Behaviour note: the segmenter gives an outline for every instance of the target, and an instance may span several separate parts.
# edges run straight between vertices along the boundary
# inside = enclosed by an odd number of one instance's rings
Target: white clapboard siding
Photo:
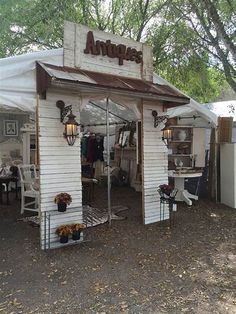
[[[157,105],[143,104],[143,122],[142,126],[143,142],[143,215],[144,223],[147,224],[156,222],[160,220],[160,199],[159,195],[157,191],[159,185],[162,184],[168,183],[168,160],[167,149],[165,145],[162,140],[162,131],[157,128],[154,128],[154,122],[152,114],[152,110],[162,111],[162,105]],[[165,211],[164,219],[168,219],[169,215],[168,211]]]
[[[46,242],[50,239],[50,247],[60,240],[55,233],[56,228],[63,224],[82,222],[82,194],[81,171],[80,148],[80,139],[78,138],[73,146],[69,146],[66,140],[63,136],[64,127],[60,120],[60,111],[56,106],[56,100],[63,100],[67,106],[72,104],[74,114],[78,115],[79,110],[77,97],[73,96],[65,96],[48,92],[47,96],[47,100],[39,100],[38,105],[38,124],[39,146],[40,180],[40,203],[41,225],[41,246],[43,249],[45,244],[44,237],[46,232]],[[68,192],[72,197],[72,203],[68,208],[66,212],[60,213],[57,210],[57,206],[54,202],[55,195],[62,192]],[[46,221],[46,231],[44,221],[45,215],[50,217],[50,237],[48,236],[48,218]],[[47,248],[49,245],[47,242]]]

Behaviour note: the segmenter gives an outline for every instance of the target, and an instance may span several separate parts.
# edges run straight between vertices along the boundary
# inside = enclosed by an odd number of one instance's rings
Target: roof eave
[[[127,91],[123,89],[107,87],[102,86],[97,84],[93,84],[82,82],[72,82],[68,80],[64,79],[59,79],[54,77],[51,81],[51,86],[56,87],[64,87],[62,86],[69,88],[74,91],[87,91],[91,92],[92,91],[109,92],[113,94],[126,96],[145,99],[150,100],[160,100],[170,102],[175,102],[183,104],[187,104],[190,100],[188,98],[176,97],[172,96],[158,95],[150,93],[144,93],[133,90],[134,91]]]

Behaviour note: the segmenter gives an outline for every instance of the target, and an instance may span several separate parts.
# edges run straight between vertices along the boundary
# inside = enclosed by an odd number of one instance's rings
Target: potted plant
[[[83,224],[79,223],[76,224],[74,224],[71,226],[72,234],[72,239],[75,240],[79,240],[80,238],[80,234],[83,228],[84,230],[85,226]]]
[[[173,192],[173,187],[171,185],[165,184],[163,184],[159,186],[158,189],[159,194],[163,197],[170,197],[172,192]]]
[[[67,205],[70,205],[72,201],[72,198],[70,194],[66,193],[60,193],[55,196],[54,201],[58,206],[58,210],[59,212],[63,212],[66,211]]]
[[[56,230],[56,234],[60,237],[60,243],[66,243],[68,242],[68,238],[69,236],[72,232],[71,226],[69,225],[63,225],[59,226]]]

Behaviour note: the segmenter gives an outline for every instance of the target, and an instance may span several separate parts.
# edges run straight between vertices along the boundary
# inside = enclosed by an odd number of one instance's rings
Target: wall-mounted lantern
[[[163,129],[163,134],[162,139],[163,141],[166,145],[166,147],[171,139],[172,141],[173,134],[173,130],[167,126]]]
[[[73,146],[75,142],[76,138],[78,134],[78,127],[79,125],[75,119],[76,116],[72,113],[72,107],[71,105],[67,106],[65,106],[65,103],[63,101],[59,100],[58,102],[57,100],[56,106],[60,109],[61,117],[61,121],[64,125],[64,132],[63,134],[66,139],[68,143],[68,145]],[[64,119],[67,115],[68,119],[64,124]],[[69,114],[67,113],[70,112]]]
[[[152,110],[152,115],[154,118],[154,125],[155,129],[160,123],[166,123],[167,119],[168,119],[168,115],[163,115],[159,116],[157,111],[156,110]]]

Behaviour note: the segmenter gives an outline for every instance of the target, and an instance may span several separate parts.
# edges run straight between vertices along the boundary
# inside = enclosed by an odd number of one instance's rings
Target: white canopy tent
[[[204,106],[195,101],[194,99],[190,98],[190,100],[189,104],[172,108],[168,109],[167,111],[169,118],[178,117],[190,117],[188,122],[185,119],[185,123],[189,122],[195,126],[198,127],[216,127],[217,125],[217,117],[214,113]],[[179,90],[174,86],[164,79],[159,76],[155,74],[154,75],[154,83],[156,83],[170,86],[170,87],[179,92]],[[195,121],[191,120],[194,116],[196,116],[194,117],[200,116],[200,121],[197,117]]]
[[[55,65],[62,66],[63,64],[63,48],[59,49],[47,50],[1,59],[0,60],[0,110],[19,111],[34,113],[36,106],[36,99],[37,95],[36,90],[36,61],[39,61]],[[80,120],[81,124],[85,126],[89,125],[89,130],[94,131],[101,133],[106,133],[106,101],[103,94],[92,101],[91,102],[84,100]],[[125,120],[126,122],[140,119],[140,114],[134,105],[134,110],[133,110],[118,104],[110,100],[110,111],[109,122],[112,124],[122,124]],[[111,133],[114,133],[114,127],[111,125]],[[100,126],[95,126],[95,124],[100,124]]]
[[[59,66],[63,66],[63,49],[56,49],[30,53],[0,60],[0,108],[7,110],[19,110],[34,113],[36,108],[36,99],[37,95],[36,88],[36,61],[46,64]],[[82,108],[80,115],[80,123],[85,126],[89,125],[90,128],[96,127],[96,132],[105,133],[107,136],[107,146],[108,184],[108,211],[109,222],[111,223],[110,185],[109,148],[109,136],[113,131],[109,125],[114,123],[121,124],[125,122],[141,120],[138,103],[140,99],[133,97],[115,94],[110,95],[102,92],[94,93],[94,96],[90,93],[82,95],[80,104]],[[167,113],[169,117],[188,115],[201,112],[202,117],[213,125],[216,125],[216,120],[214,114],[191,99],[190,105],[169,109]],[[52,77],[60,77],[64,75],[74,76],[74,81],[79,80],[75,76],[79,74],[71,73],[67,74],[48,67],[47,71],[51,72]],[[182,93],[176,88],[156,74],[155,73],[153,82],[162,85],[167,85],[179,93]],[[102,126],[97,125],[102,124]]]

